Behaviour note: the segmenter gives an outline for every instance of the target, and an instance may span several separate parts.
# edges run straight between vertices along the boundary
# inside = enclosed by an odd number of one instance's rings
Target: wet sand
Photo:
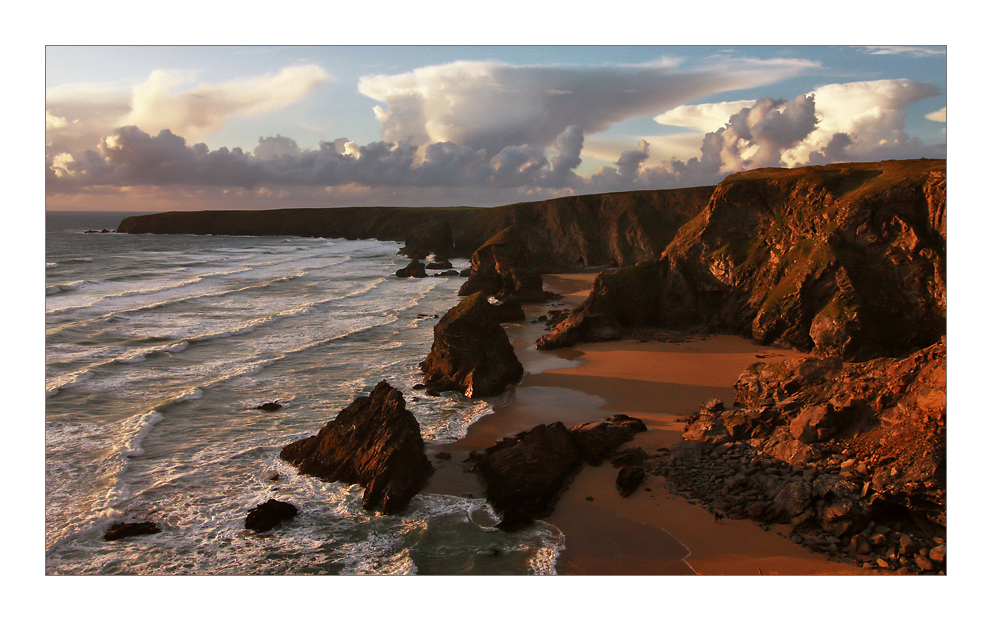
[[[437,448],[453,455],[451,461],[432,460],[438,467],[425,492],[483,496],[477,477],[466,471],[464,461],[470,450],[482,450],[496,441],[542,423],[562,422],[567,426],[599,420],[618,412],[642,419],[649,428],[630,443],[651,453],[680,441],[683,424],[675,420],[697,410],[701,403],[716,396],[729,405],[734,401],[733,384],[745,366],[760,360],[778,361],[803,354],[785,349],[761,346],[734,336],[691,336],[672,342],[630,340],[590,344],[548,352],[537,351],[532,344],[544,331],[544,325],[529,322],[553,308],[575,308],[587,295],[596,274],[545,275],[545,287],[564,295],[563,300],[549,306],[527,307],[528,322],[506,327],[526,374],[520,384],[494,407],[494,413],[473,424],[464,440]],[[702,506],[669,493],[660,478],[652,475],[630,496],[622,499],[615,488],[617,470],[607,462],[597,468],[585,465],[546,521],[563,530],[567,544],[558,561],[558,573],[569,575],[682,575],[687,574],[762,575],[865,574],[859,567],[827,560],[787,539],[787,526],[773,527],[767,531],[751,520],[717,520]]]

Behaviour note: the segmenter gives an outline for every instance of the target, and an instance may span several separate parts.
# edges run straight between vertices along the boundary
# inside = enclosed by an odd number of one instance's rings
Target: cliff
[[[404,242],[403,253],[414,258],[423,258],[432,253],[441,256],[470,256],[488,240],[504,229],[513,226],[524,232],[522,241],[535,268],[550,269],[598,265],[626,265],[658,257],[682,225],[695,217],[706,204],[714,187],[624,192],[560,198],[489,208],[458,207],[446,208],[422,207],[363,207],[181,212],[169,212],[124,218],[116,232],[138,234],[285,235],[353,239],[368,238]]]
[[[936,342],[946,331],[946,162],[940,159],[828,165],[793,169],[763,169],[731,175],[714,190],[705,208],[681,229],[659,258],[600,275],[588,300],[537,345],[540,349],[567,346],[580,341],[617,337],[631,327],[697,328],[741,334],[764,344],[777,344],[851,360],[901,355]]]

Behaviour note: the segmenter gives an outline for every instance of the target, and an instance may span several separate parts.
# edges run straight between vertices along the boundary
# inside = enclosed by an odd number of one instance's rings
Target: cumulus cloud
[[[925,118],[936,122],[947,123],[946,107],[939,110],[926,114]]]
[[[153,135],[164,129],[195,141],[220,128],[231,115],[251,116],[278,111],[300,99],[318,85],[333,78],[317,65],[286,67],[277,73],[212,85],[194,84],[195,76],[188,73],[158,70],[151,73],[144,82],[136,86],[113,84],[68,84],[46,89],[46,155],[53,156],[62,152],[73,152],[91,148],[118,127],[134,124]]]
[[[187,89],[194,76],[182,72],[155,70],[143,84],[135,87],[128,116],[123,120],[124,124],[138,126],[151,133],[165,129],[195,140],[221,128],[226,119],[233,115],[250,116],[278,111],[297,101],[331,76],[317,65],[285,67],[277,73],[215,85],[200,85]]]
[[[420,144],[449,141],[494,155],[507,147],[525,145],[543,150],[571,125],[582,127],[586,134],[599,132],[624,119],[654,114],[713,93],[768,84],[809,70],[818,65],[809,61],[740,59],[692,69],[680,69],[675,61],[629,66],[584,68],[533,66],[518,66],[496,62],[469,61],[419,68],[405,74],[364,76],[359,83],[359,92],[386,105],[374,107],[384,140]]]
[[[755,105],[755,100],[740,100],[740,101],[709,103],[694,105],[681,105],[655,117],[655,121],[660,124],[688,128],[710,132],[720,129],[732,115],[747,107]]]

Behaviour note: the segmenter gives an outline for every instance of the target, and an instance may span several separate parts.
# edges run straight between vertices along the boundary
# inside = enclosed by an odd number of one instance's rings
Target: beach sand
[[[481,451],[498,440],[543,423],[563,422],[568,427],[622,413],[642,419],[649,428],[625,446],[640,446],[650,454],[680,441],[683,424],[675,420],[692,413],[705,401],[717,397],[729,406],[734,400],[733,384],[746,366],[759,360],[778,361],[803,354],[791,350],[757,345],[746,339],[732,336],[687,336],[680,340],[639,342],[632,340],[578,345],[572,348],[540,353],[533,344],[544,331],[544,324],[529,323],[550,308],[573,308],[586,298],[596,274],[544,275],[546,288],[564,295],[563,300],[549,306],[527,307],[528,322],[506,328],[526,372],[522,382],[495,406],[494,413],[474,423],[463,440],[437,448],[452,454],[452,460],[432,460],[438,468],[425,492],[483,497],[482,486],[464,462],[470,450]],[[597,468],[585,465],[545,521],[560,528],[567,540],[557,564],[560,575],[682,575],[687,574],[762,575],[867,574],[854,565],[831,561],[788,540],[788,526],[772,526],[767,532],[752,520],[716,520],[703,506],[669,493],[660,477],[649,474],[633,495],[622,499],[614,486],[618,470],[607,462]]]

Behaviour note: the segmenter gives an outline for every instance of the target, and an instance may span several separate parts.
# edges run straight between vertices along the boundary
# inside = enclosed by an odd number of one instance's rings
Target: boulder
[[[645,468],[638,466],[626,466],[620,469],[616,482],[616,485],[621,497],[626,497],[632,494],[645,478]]]
[[[426,269],[437,270],[448,270],[453,267],[450,261],[446,260],[441,260],[439,261],[430,262],[426,265]]]
[[[646,431],[647,427],[641,420],[621,414],[609,417],[605,422],[592,422],[579,425],[571,428],[572,434],[585,462],[597,467],[620,446],[633,438],[636,433]]]
[[[486,496],[493,509],[502,516],[499,528],[508,532],[525,527],[535,520],[551,514],[558,499],[582,466],[582,457],[571,433],[561,422],[550,425],[539,425],[513,438],[502,440],[475,457],[475,469],[485,488]]]
[[[405,267],[395,272],[396,276],[403,278],[410,277],[419,278],[423,278],[427,277],[424,264],[415,258]]]
[[[255,409],[270,412],[276,411],[284,407],[276,401],[272,402],[267,402],[259,405],[254,408]]]
[[[153,534],[161,532],[160,528],[152,522],[116,522],[109,527],[103,536],[106,541],[112,541],[124,538],[148,534]]]
[[[339,481],[364,486],[363,508],[370,511],[380,508],[383,513],[392,514],[403,510],[414,495],[422,489],[433,469],[426,455],[418,421],[406,408],[402,394],[382,380],[369,395],[357,398],[314,436],[297,441],[283,448],[279,457],[298,468],[300,473],[331,481]]]
[[[248,512],[245,522],[245,528],[259,532],[264,532],[270,530],[284,520],[292,519],[298,512],[297,508],[290,503],[280,501],[273,499],[269,499],[264,503],[256,507]]]
[[[437,391],[458,391],[469,397],[481,397],[501,394],[508,385],[519,382],[523,375],[523,369],[496,315],[483,292],[478,292],[464,299],[445,314],[434,328],[434,343],[428,356],[420,365],[426,386]]]

